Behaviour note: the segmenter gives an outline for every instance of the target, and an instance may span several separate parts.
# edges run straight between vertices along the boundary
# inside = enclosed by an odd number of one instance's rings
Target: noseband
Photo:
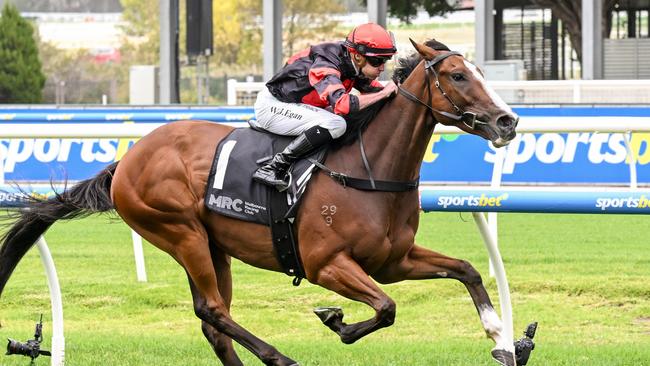
[[[436,113],[452,120],[461,122],[469,128],[475,130],[477,125],[486,125],[489,123],[477,119],[476,113],[461,110],[447,93],[443,89],[439,81],[438,75],[435,69],[436,64],[451,56],[457,55],[463,57],[459,52],[453,51],[436,56],[433,60],[424,60],[425,72],[425,78],[427,86],[427,89],[430,101],[432,96],[430,81],[428,74],[429,70],[434,75],[435,81],[434,85],[449,102],[455,110],[456,114],[435,109],[421,100],[412,93],[400,86],[398,88],[399,92],[411,101],[418,103],[428,108],[434,121],[437,121],[434,113]]]

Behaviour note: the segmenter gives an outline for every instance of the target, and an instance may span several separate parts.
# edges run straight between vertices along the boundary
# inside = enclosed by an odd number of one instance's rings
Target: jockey
[[[254,172],[253,179],[262,183],[276,187],[280,191],[287,190],[289,183],[288,170],[295,161],[343,135],[346,130],[346,122],[343,116],[365,108],[395,93],[398,87],[391,81],[384,86],[376,80],[384,68],[384,63],[397,53],[392,35],[382,27],[373,23],[356,26],[343,42],[324,43],[313,46],[290,57],[285,65],[266,85],[259,93],[254,106],[256,117],[251,123],[255,127],[277,134],[297,136],[283,151],[277,154],[267,163]],[[362,94],[357,95],[349,94],[353,87]]]

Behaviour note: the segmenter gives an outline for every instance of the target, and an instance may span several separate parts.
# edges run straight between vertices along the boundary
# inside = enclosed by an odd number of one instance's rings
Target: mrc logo
[[[242,206],[244,202],[240,199],[233,199],[227,196],[220,196],[222,195],[216,197],[212,194],[211,194],[207,205],[238,212],[242,212],[243,210]]]

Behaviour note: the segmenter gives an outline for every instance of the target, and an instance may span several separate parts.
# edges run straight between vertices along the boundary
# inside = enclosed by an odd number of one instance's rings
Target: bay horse
[[[219,215],[208,210],[203,202],[214,151],[218,143],[232,131],[232,127],[205,121],[180,121],[161,126],[137,142],[119,162],[113,163],[93,178],[81,182],[51,199],[31,202],[5,234],[0,252],[0,294],[17,264],[32,245],[55,221],[115,210],[130,227],[152,244],[171,255],[187,272],[195,314],[201,321],[202,331],[222,364],[228,366],[243,365],[231,342],[236,341],[267,365],[286,366],[299,364],[242,327],[229,314],[232,294],[231,257],[261,269],[281,272],[282,268],[275,257],[269,227]],[[343,343],[349,344],[379,329],[393,325],[397,305],[374,281],[384,284],[407,280],[446,278],[456,279],[465,285],[474,303],[487,336],[495,341],[492,357],[502,365],[515,366],[514,347],[504,339],[501,320],[495,311],[479,273],[466,261],[455,259],[419,246],[414,241],[419,221],[419,198],[417,189],[401,192],[362,191],[341,185],[321,171],[310,182],[294,224],[306,278],[310,282],[372,307],[376,313],[371,319],[349,324],[344,322],[341,308],[321,308],[316,311],[323,323],[338,335]],[[382,107],[363,132],[366,153],[377,179],[408,182],[417,181],[424,154],[436,124],[452,125],[490,141],[499,148],[514,138],[518,117],[486,84],[481,72],[461,55],[432,39],[423,45],[412,41],[417,53],[401,61],[395,74],[401,83],[399,93]],[[350,176],[365,177],[364,162],[354,144],[330,152],[325,161],[327,167]],[[329,209],[329,220],[322,214]]]

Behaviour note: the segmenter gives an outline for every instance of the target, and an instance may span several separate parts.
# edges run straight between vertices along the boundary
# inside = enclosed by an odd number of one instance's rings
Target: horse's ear
[[[433,59],[435,55],[435,51],[431,48],[423,44],[418,43],[409,38],[410,41],[414,47],[422,57],[428,60],[429,60]]]

